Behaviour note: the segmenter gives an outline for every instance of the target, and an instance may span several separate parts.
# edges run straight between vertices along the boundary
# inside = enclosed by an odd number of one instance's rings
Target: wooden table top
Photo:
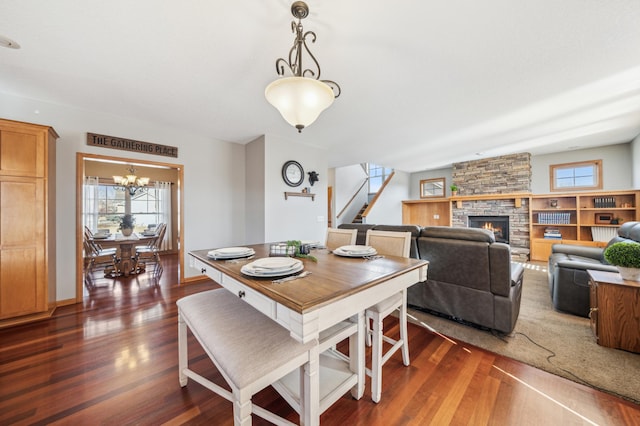
[[[613,284],[631,287],[636,287],[640,288],[640,282],[626,280],[622,279],[621,275],[617,272],[613,272],[594,270],[587,270],[588,275],[595,281],[602,283]]]
[[[283,283],[272,283],[273,278],[256,278],[241,273],[241,267],[259,258],[268,257],[270,244],[247,245],[257,253],[252,259],[233,262],[222,260],[214,260],[207,257],[208,250],[197,250],[189,253],[197,259],[295,311],[305,313],[364,290],[395,277],[416,269],[425,267],[429,264],[425,260],[388,256],[372,260],[344,257],[332,254],[326,249],[315,249],[309,254],[317,258],[317,262],[307,259],[300,259],[304,264],[304,270],[312,273],[307,277]]]
[[[107,238],[96,238],[95,235],[91,238],[91,241],[98,243],[132,243],[136,244],[141,242],[145,242],[155,237],[154,235],[147,236],[135,233],[133,233],[129,236],[124,236],[119,233],[114,234],[110,234]]]

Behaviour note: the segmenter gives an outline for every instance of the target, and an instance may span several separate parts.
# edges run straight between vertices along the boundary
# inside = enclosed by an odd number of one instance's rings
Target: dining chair
[[[143,246],[136,246],[133,257],[134,265],[133,271],[139,271],[146,270],[149,263],[154,263],[153,277],[159,277],[162,273],[163,269],[159,253],[161,244],[164,238],[166,231],[166,224],[162,224],[158,225],[156,235],[150,240],[149,245]]]
[[[301,343],[291,338],[287,330],[226,289],[214,289],[186,296],[177,301],[178,311],[178,356],[179,382],[181,387],[186,387],[189,378],[233,403],[234,425],[250,425],[252,413],[278,425],[293,425],[289,421],[252,403],[253,395],[294,370],[302,370],[318,349],[318,340],[314,339],[307,343]],[[188,329],[217,368],[232,391],[229,391],[189,368],[188,345]],[[301,387],[301,382],[296,386]]]
[[[88,226],[84,225],[84,239],[90,243],[93,247],[94,251],[103,251],[103,254],[113,251],[114,253],[118,251],[116,248],[105,248],[94,240],[94,233],[90,230]]]
[[[348,229],[328,228],[327,233],[325,245],[328,250],[332,251],[342,246],[348,245],[352,245],[356,244],[357,233],[357,229]]]
[[[94,272],[96,267],[102,268],[105,276],[116,276],[118,273],[118,266],[119,260],[117,256],[117,251],[113,249],[101,250],[92,245],[89,239],[85,238],[83,242],[83,246],[85,254],[85,264],[86,278],[92,281]]]
[[[406,367],[410,364],[408,344],[407,325],[407,294],[406,289],[365,310],[367,329],[367,343],[372,346],[372,355],[371,368],[365,371],[371,378],[372,400],[377,403],[381,398],[382,376],[382,367],[397,350],[402,348],[403,363]],[[410,257],[411,232],[400,232],[367,230],[366,245],[374,247],[379,255],[387,256]],[[396,340],[383,334],[383,319],[399,309],[398,317],[400,329],[400,338]],[[393,345],[384,355],[382,351],[383,341]]]

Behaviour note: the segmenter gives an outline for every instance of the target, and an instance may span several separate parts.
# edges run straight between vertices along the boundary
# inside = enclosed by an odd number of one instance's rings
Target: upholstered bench
[[[318,341],[314,340],[305,344],[300,343],[290,337],[288,331],[225,289],[216,289],[187,296],[177,301],[179,332],[179,380],[182,387],[187,385],[188,377],[233,403],[234,425],[251,425],[251,412],[278,425],[291,425],[292,423],[260,407],[252,405],[251,398],[256,393],[309,361],[311,351],[318,351]],[[188,368],[187,339],[187,326],[216,366],[233,391],[228,391]]]

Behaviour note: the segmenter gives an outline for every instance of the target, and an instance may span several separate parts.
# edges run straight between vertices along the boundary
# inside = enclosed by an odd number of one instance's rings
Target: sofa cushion
[[[357,235],[356,244],[360,245],[364,245],[366,241],[366,234],[369,229],[373,229],[376,225],[372,224],[348,223],[343,223],[338,226],[339,229],[358,229]]]
[[[448,238],[435,238],[421,236],[418,240],[418,249],[422,259],[429,261],[428,280],[440,281],[459,286],[490,292],[490,272],[489,243]]]
[[[495,237],[494,233],[486,229],[437,226],[429,226],[423,228],[420,235],[422,237],[449,239],[484,242],[489,243],[495,243]]]

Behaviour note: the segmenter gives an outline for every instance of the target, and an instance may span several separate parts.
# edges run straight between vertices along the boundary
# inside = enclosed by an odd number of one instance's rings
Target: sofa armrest
[[[512,287],[517,285],[523,281],[524,271],[524,267],[521,263],[515,262],[511,262],[511,285]]]
[[[583,246],[566,244],[552,244],[552,254],[557,253],[562,253],[570,255],[574,255],[593,259],[601,261],[603,258],[603,249],[598,247]]]
[[[578,270],[594,270],[610,272],[616,272],[618,271],[616,267],[612,265],[603,264],[599,263],[583,262],[579,260],[563,259],[565,260],[559,260],[555,265],[555,269],[562,268]]]

